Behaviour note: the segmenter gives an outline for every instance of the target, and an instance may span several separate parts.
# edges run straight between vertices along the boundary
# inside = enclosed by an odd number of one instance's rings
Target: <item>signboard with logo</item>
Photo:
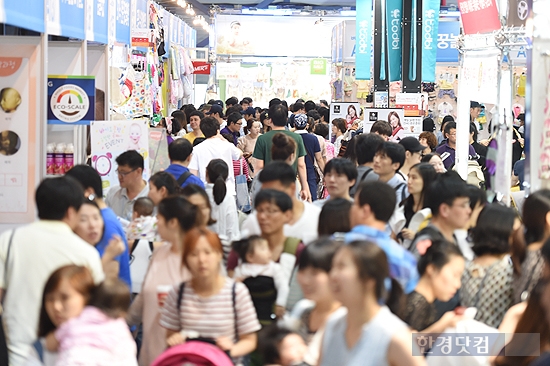
[[[0,1],[0,23],[6,24],[19,27],[23,27],[34,31],[43,33],[45,31],[44,14],[44,1],[38,0],[27,0],[23,1]]]
[[[438,26],[437,49],[437,53],[436,58],[437,62],[445,62],[454,63],[458,62],[459,58],[459,53],[457,47],[457,39],[460,34],[460,21],[440,21]]]
[[[404,113],[403,109],[391,108],[364,108],[363,111],[364,115],[363,132],[365,133],[369,133],[373,124],[379,120],[387,121],[392,125],[392,129],[397,130],[403,130]],[[406,132],[402,132],[403,135]]]
[[[423,2],[422,45],[422,81],[427,82],[435,82],[435,72],[438,48],[437,41],[439,22],[440,0],[428,0]]]
[[[459,6],[464,32],[464,34],[488,33],[500,29],[501,27],[498,11],[495,0],[479,0],[475,1],[469,0],[459,0],[458,4]]]
[[[49,75],[48,80],[48,124],[63,124],[86,125],[94,120],[95,106],[95,76],[90,76]]]
[[[428,109],[428,97],[427,93],[397,93],[396,95],[395,106],[398,108],[403,108],[405,116],[409,117],[413,117],[426,116]]]
[[[210,63],[203,61],[192,61],[192,62],[194,69],[193,73],[195,74],[199,74],[210,75],[211,67]]]
[[[507,25],[516,27],[525,26],[526,19],[528,18],[530,11],[529,5],[527,0],[508,0],[508,8]]]
[[[372,6],[372,0],[356,0],[356,45],[355,49],[356,77],[357,80],[369,80],[371,77],[371,59],[372,37],[372,25],[373,21]]]
[[[386,5],[387,37],[388,61],[388,67],[389,81],[392,82],[401,80],[402,48],[402,18],[403,4],[401,0],[387,0]]]

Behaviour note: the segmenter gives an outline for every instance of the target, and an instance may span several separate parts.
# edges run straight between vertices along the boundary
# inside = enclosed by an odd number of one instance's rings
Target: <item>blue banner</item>
[[[50,75],[48,78],[48,124],[58,124],[87,125],[94,120],[95,110],[95,77],[91,76],[86,76]]]
[[[402,48],[402,9],[403,5],[402,0],[387,0],[386,5],[387,44],[388,70],[389,81],[392,82],[401,80]]]
[[[423,0],[422,29],[422,82],[435,82],[435,73],[438,45],[438,30],[440,6],[440,0]]]
[[[39,0],[27,0],[23,1],[19,0],[5,0],[0,6],[0,23],[3,23],[43,33],[45,31],[44,12],[44,2]]]
[[[373,4],[373,0],[356,0],[356,52],[355,56],[356,68],[356,80],[370,80],[371,76],[371,65],[372,31],[373,13],[372,8]]]
[[[460,21],[440,21],[438,29],[437,50],[437,62],[450,62],[455,63],[459,61],[459,53],[457,49],[456,41],[460,33]]]
[[[116,32],[115,34],[116,42],[128,45],[132,44],[131,43],[130,30],[130,0],[116,0]]]
[[[105,44],[108,44],[108,4],[106,0],[93,0],[93,37],[93,41]],[[89,20],[92,17],[88,17]]]
[[[56,14],[53,15],[57,28],[52,34],[73,38],[81,39],[85,39],[85,26],[84,28],[85,21],[84,0],[73,1],[53,0],[55,1],[50,1],[48,5],[52,5],[54,7],[58,6],[58,9],[50,9],[48,6],[48,12],[52,11]]]

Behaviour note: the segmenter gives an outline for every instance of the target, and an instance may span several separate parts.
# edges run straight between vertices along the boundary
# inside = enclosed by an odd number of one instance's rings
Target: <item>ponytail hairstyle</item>
[[[209,183],[214,183],[213,192],[214,200],[217,205],[221,204],[226,196],[227,192],[227,187],[225,182],[228,177],[229,169],[226,163],[221,159],[212,159],[206,168],[206,172],[208,179]]]
[[[158,190],[165,188],[168,196],[175,195],[180,193],[180,188],[175,178],[171,174],[164,171],[160,171],[152,175],[148,182],[152,183]]]
[[[375,295],[378,300],[384,302],[393,313],[400,317],[403,315],[405,300],[402,287],[395,279],[390,277],[389,265],[387,257],[385,253],[379,246],[368,241],[355,241],[343,246],[339,250],[345,249],[350,251],[353,257],[358,273],[360,280],[364,282],[371,279],[375,281]]]
[[[421,240],[416,244],[421,256],[417,264],[417,267],[420,278],[425,274],[428,266],[433,265],[437,270],[441,270],[450,261],[453,256],[464,257],[458,246],[443,239],[424,239],[426,240]]]
[[[292,154],[296,152],[297,147],[296,143],[292,138],[285,134],[280,132],[273,135],[272,142],[271,154],[272,160],[277,160],[286,161]]]

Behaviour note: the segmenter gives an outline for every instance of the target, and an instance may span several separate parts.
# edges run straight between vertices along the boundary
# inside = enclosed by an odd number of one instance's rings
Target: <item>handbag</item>
[[[236,194],[237,208],[241,211],[246,213],[251,211],[252,209],[250,195],[248,187],[247,177],[243,173],[243,164],[242,159],[239,160],[240,168],[240,174],[235,177],[236,187]]]
[[[3,308],[2,310],[2,314],[0,314],[0,365],[8,365],[9,360],[8,355],[7,340],[3,323]],[[7,251],[6,258],[4,265],[4,280],[5,284],[7,283],[8,263],[10,255],[11,247],[15,231],[15,228],[11,234],[9,239]],[[6,287],[2,300],[2,305],[6,295],[7,290],[7,285],[4,286]]]

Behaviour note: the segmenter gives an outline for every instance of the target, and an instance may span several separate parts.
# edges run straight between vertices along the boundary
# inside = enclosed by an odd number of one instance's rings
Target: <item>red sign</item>
[[[194,74],[204,74],[209,75],[210,73],[211,66],[208,62],[200,61],[192,61],[192,62],[194,69]]]
[[[500,29],[501,27],[497,6],[494,0],[459,0],[458,3],[461,15],[462,22],[463,24],[464,34],[488,33]]]

